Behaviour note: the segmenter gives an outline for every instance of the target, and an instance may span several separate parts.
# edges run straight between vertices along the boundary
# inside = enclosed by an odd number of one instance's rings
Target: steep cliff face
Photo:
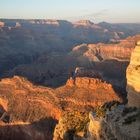
[[[77,109],[81,111],[89,111],[88,108],[86,108],[82,109],[82,106],[94,107],[101,105],[103,105],[106,101],[110,101],[114,100],[121,101],[121,100],[115,92],[112,86],[109,84],[98,79],[94,78],[80,77],[76,77],[75,79],[71,78],[67,81],[66,86],[62,87],[57,89],[56,92],[57,97],[59,97],[63,98],[63,102],[65,101],[66,104],[64,104],[65,109],[73,108]]]
[[[66,85],[71,87],[75,87],[73,86],[80,88],[94,89],[94,90],[98,89],[102,89],[102,88],[106,90],[110,90],[113,91],[112,85],[102,81],[99,79],[93,78],[81,77],[77,77],[74,79],[70,78],[67,82]]]
[[[127,83],[128,99],[128,105],[133,106],[135,106],[140,107],[140,40],[138,43],[137,41],[137,45],[136,47],[132,53],[130,63],[127,69]]]
[[[90,60],[91,61],[100,61],[110,59],[114,59],[122,61],[129,61],[130,59],[131,54],[135,47],[135,42],[139,40],[140,39],[140,35],[137,35],[133,37],[129,37],[124,40],[122,40],[118,43],[112,44],[105,44],[101,43],[95,44],[82,44],[74,47],[72,51],[72,53],[76,55],[80,58],[82,59],[82,56],[84,59],[84,57]]]

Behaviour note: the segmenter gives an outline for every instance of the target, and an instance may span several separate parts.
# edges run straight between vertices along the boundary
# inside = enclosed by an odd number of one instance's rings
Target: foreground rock
[[[88,113],[75,111],[76,112],[68,112],[63,115],[59,121],[60,122],[56,125],[54,133],[54,137],[53,140],[72,140],[75,135],[75,137],[84,136],[85,133],[86,135],[86,127],[85,127],[88,122],[89,122]]]
[[[41,140],[52,140],[52,136],[55,125],[57,121],[62,116],[65,111],[69,111],[78,110],[87,112],[93,110],[96,106],[104,104],[107,101],[116,100],[120,101],[120,98],[116,94],[111,85],[101,81],[98,79],[82,77],[84,78],[75,78],[75,85],[69,84],[74,82],[71,78],[64,86],[56,89],[53,89],[41,86],[37,86],[33,84],[26,79],[22,77],[15,76],[12,78],[5,78],[0,81],[0,121],[3,123],[0,123],[0,136],[2,140],[9,140],[10,137],[15,140],[24,135],[22,139],[27,140],[32,139],[36,140],[40,139]],[[9,132],[6,136],[5,134],[8,130]],[[83,86],[86,84],[88,86]]]
[[[140,107],[140,41],[136,43],[138,44],[137,45],[133,52],[132,52],[130,64],[128,68],[127,69],[127,83],[128,99],[128,105],[133,106],[135,106]]]
[[[139,131],[140,123],[140,119],[139,121],[140,115],[140,110],[135,108],[126,108],[122,109],[118,107],[119,108],[117,108],[113,110],[108,112],[105,116],[105,118],[103,118],[95,117],[94,115],[90,114],[90,122],[88,128],[88,138],[84,139],[87,140],[108,140],[112,139],[121,140],[139,140],[140,138],[140,129]]]
[[[61,117],[58,124],[56,126],[54,134],[54,140],[139,140],[140,138],[140,129],[139,131],[140,125],[140,109],[132,107],[124,107],[124,105],[120,105],[116,106],[117,105],[115,102],[106,103],[106,104],[103,108],[103,106],[92,113],[92,112],[89,113],[89,117],[88,117],[87,113],[80,113],[82,112],[74,113],[75,112],[68,113]]]

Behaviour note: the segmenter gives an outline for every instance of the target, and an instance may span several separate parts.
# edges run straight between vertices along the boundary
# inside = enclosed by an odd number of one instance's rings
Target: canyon
[[[3,140],[30,140],[64,140],[90,140],[95,139],[99,140],[118,139],[139,139],[139,103],[140,83],[139,79],[140,51],[140,24],[113,24],[102,22],[97,24],[87,20],[83,20],[76,22],[71,22],[63,20],[54,20],[50,19],[38,20],[8,19],[0,19],[0,139]]]
[[[56,88],[52,88],[34,85],[26,79],[22,77],[16,76],[12,78],[5,78],[0,81],[0,111],[1,116],[0,127],[0,135],[2,140],[9,140],[10,138],[17,139],[23,134],[22,139],[24,140],[28,139],[43,140],[47,138],[48,140],[55,139],[53,140],[64,139],[78,139],[82,140],[99,139],[108,139],[112,138],[135,139],[139,138],[139,108],[131,108],[131,106],[139,107],[136,103],[140,102],[132,102],[132,96],[128,96],[128,100],[129,108],[122,105],[123,101],[117,94],[114,90],[112,85],[102,80],[97,78],[85,77],[80,77],[81,71],[82,69],[79,68],[76,77],[71,77],[67,80],[66,84],[60,87]],[[132,64],[133,68],[138,65],[139,51],[139,41],[136,47],[133,51],[131,58],[130,64],[127,70],[127,75],[132,76],[129,71]],[[129,76],[128,76],[128,85],[127,89],[129,94],[139,94],[138,91],[139,90],[137,84],[134,79],[129,81]],[[134,84],[130,86],[137,87],[137,92],[129,90],[129,87],[132,82]],[[132,117],[137,120],[131,120],[130,125],[126,124],[129,123],[128,117]],[[6,136],[5,132],[9,130],[10,130]],[[97,75],[93,72],[94,77]],[[135,100],[139,101],[136,96]]]
[[[0,78],[12,77],[15,75],[21,76],[26,78],[34,83],[45,86],[55,88],[64,85],[69,77],[71,76],[71,72],[75,71],[76,67],[83,67],[87,70],[96,72],[97,71],[104,81],[106,81],[114,86],[114,88],[125,95],[126,95],[125,86],[126,86],[125,71],[128,65],[130,59],[130,55],[133,50],[135,46],[135,42],[140,39],[140,35],[135,35],[139,33],[139,24],[112,24],[104,22],[98,24],[87,20],[84,20],[76,22],[72,22],[61,20],[53,20],[49,19],[39,20],[25,20],[0,19],[1,23],[0,30]],[[110,65],[114,68],[108,71],[107,67],[110,67]]]

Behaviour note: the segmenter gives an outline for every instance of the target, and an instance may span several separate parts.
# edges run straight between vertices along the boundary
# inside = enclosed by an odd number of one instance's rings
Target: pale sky
[[[99,22],[103,21],[117,23],[140,23],[140,0],[0,0],[0,18],[10,18],[31,19],[47,19],[45,18],[54,19],[79,20],[84,19],[86,19],[91,20],[95,22]]]

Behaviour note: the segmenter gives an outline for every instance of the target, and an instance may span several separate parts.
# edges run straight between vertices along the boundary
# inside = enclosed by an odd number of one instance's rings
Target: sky
[[[63,19],[73,21],[81,20],[82,19],[91,20],[94,22],[100,22],[104,21],[112,23],[140,23],[140,0],[0,0],[0,18],[8,18],[13,19],[17,18],[24,19]]]

